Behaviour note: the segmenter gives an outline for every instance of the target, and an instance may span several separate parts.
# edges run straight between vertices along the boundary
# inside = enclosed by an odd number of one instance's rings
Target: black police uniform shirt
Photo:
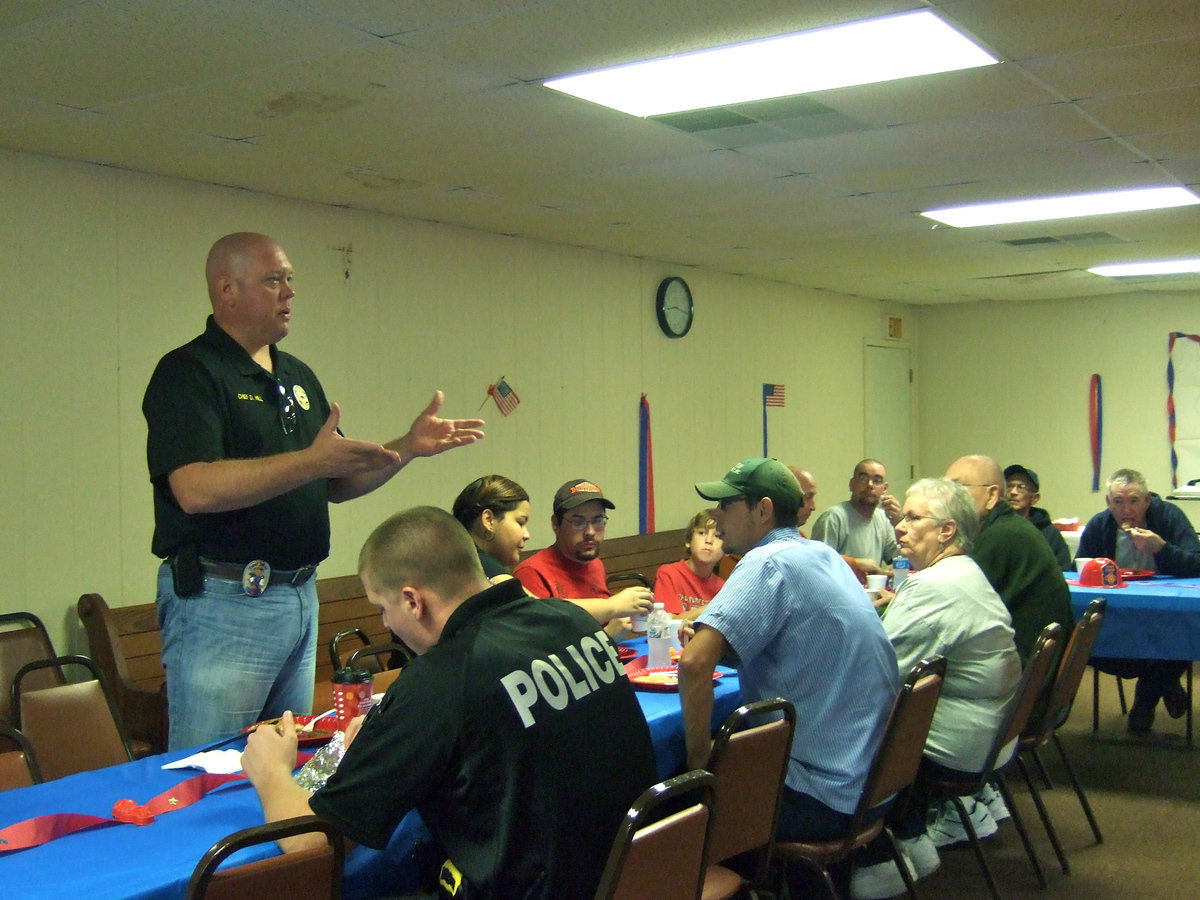
[[[592,617],[571,602],[529,598],[517,580],[508,580],[470,598],[451,614],[438,644],[411,662],[370,715],[334,775],[310,800],[314,812],[338,824],[354,841],[382,849],[402,818],[414,807],[464,877],[467,898],[570,898],[592,897],[620,822],[634,799],[657,780],[648,726],[613,645]]]
[[[274,569],[289,570],[321,562],[329,552],[328,481],[321,478],[254,506],[220,513],[188,515],[179,508],[168,483],[169,473],[186,464],[231,459],[250,459],[309,447],[331,412],[322,387],[311,369],[294,356],[270,347],[276,375],[267,372],[209,316],[205,333],[160,359],[145,393],[142,409],[148,424],[147,459],[154,490],[155,528],[151,551],[160,558],[172,557],[186,544],[196,543],[202,556],[217,561],[241,563],[264,558]]]

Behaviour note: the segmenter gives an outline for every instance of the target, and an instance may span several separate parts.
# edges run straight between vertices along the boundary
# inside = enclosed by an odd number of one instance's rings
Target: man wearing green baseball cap
[[[732,659],[739,672],[745,702],[782,696],[796,707],[796,725],[777,833],[781,841],[832,840],[847,831],[900,682],[895,653],[864,590],[842,558],[830,546],[803,538],[796,528],[797,514],[804,501],[802,489],[789,469],[775,459],[751,458],[736,464],[721,480],[695,484],[699,496],[719,503],[712,516],[728,552],[745,554],[722,589],[695,622],[695,633],[681,655],[679,674],[689,767],[704,767],[708,761],[713,700],[713,673],[718,662]]]

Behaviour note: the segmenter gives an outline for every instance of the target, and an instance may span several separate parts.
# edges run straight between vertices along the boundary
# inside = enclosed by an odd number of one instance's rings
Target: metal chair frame
[[[910,671],[895,698],[849,829],[841,839],[817,842],[776,842],[776,853],[781,860],[801,863],[816,871],[832,900],[839,896],[828,867],[849,858],[851,868],[845,874],[848,879],[853,873],[853,852],[883,834],[910,897],[916,900],[916,890],[895,838],[882,815],[867,822],[868,813],[890,798],[899,795],[890,814],[897,816],[903,811],[909,791],[916,779],[928,734],[945,678],[946,660],[939,656],[920,661]],[[786,873],[781,865],[779,882],[782,889]]]
[[[1103,837],[1087,798],[1057,732],[1068,717],[1104,617],[1106,602],[1102,597],[1092,601],[1073,628],[1055,677],[1048,686],[1041,721],[1027,725],[1019,741],[1016,763],[1027,785],[1063,873],[1070,874],[1069,864],[1040,792],[1020,754],[1027,753],[1032,757],[1045,782],[1049,782],[1037,750],[1052,740],[1055,744],[1066,772],[1097,842],[1103,844]]]
[[[699,900],[712,821],[716,779],[710,772],[698,769],[653,785],[635,800],[619,828],[595,894],[595,900],[640,900],[648,895],[661,900]],[[680,803],[691,804],[659,819],[667,802],[673,806]]]
[[[716,778],[716,802],[707,857],[708,866],[702,895],[705,900],[733,897],[743,884],[741,876],[718,863],[739,855],[753,852],[757,859],[750,885],[759,890],[767,883],[773,854],[783,788],[789,763],[796,716],[794,706],[783,698],[774,698],[742,705],[728,716],[719,730],[710,753],[707,768]],[[756,725],[750,723],[770,716],[769,720]]]
[[[1042,631],[1024,668],[1021,680],[997,732],[980,777],[970,781],[956,781],[919,778],[918,783],[939,799],[949,800],[954,806],[966,831],[977,861],[993,898],[1000,900],[1001,896],[977,835],[961,797],[978,794],[987,782],[993,778],[1004,800],[1040,887],[1045,890],[1047,883],[1042,868],[1003,774],[1003,770],[1019,756],[1015,744],[1022,733],[1035,706],[1053,678],[1062,629],[1058,623],[1050,623]],[[1000,752],[1009,745],[1014,745],[1013,756],[998,762]]]
[[[340,829],[315,815],[306,815],[240,830],[224,837],[213,845],[197,863],[187,887],[186,900],[226,900],[286,895],[291,900],[340,900],[345,854],[345,846]],[[327,838],[327,845],[283,854],[218,871],[219,865],[234,853],[244,848],[306,833],[321,833]]]

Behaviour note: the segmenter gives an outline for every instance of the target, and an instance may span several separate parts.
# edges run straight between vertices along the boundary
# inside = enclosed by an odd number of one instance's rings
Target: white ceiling
[[[1200,185],[1200,4],[1194,0],[688,0],[426,0],[0,0],[0,146],[265,192],[758,277],[846,294],[918,303],[1053,299],[1138,290],[1200,291],[1200,276],[1116,281],[1089,275],[1089,264],[1200,255],[1200,207],[989,228],[934,228],[919,210],[1014,197],[1162,185]],[[693,133],[574,100],[539,86],[550,76],[918,8],[930,8],[1003,60],[1002,65],[812,94],[805,100],[740,109],[755,122]]]

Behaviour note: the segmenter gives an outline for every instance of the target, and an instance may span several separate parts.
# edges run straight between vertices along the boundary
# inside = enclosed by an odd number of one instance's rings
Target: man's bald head
[[[264,234],[251,232],[239,232],[226,235],[217,240],[211,247],[206,260],[205,275],[211,300],[216,304],[218,279],[224,276],[237,280],[243,279],[248,263],[255,252],[264,248],[274,248],[279,246],[275,240]]]
[[[804,469],[794,466],[789,466],[788,468],[800,484],[804,499],[797,516],[797,526],[802,528],[815,510],[815,499],[817,491],[815,480],[811,473]]]
[[[1002,470],[993,458],[983,455],[974,454],[958,458],[946,470],[945,477],[966,487],[974,500],[981,519],[984,519],[1003,497],[1005,484]]]

